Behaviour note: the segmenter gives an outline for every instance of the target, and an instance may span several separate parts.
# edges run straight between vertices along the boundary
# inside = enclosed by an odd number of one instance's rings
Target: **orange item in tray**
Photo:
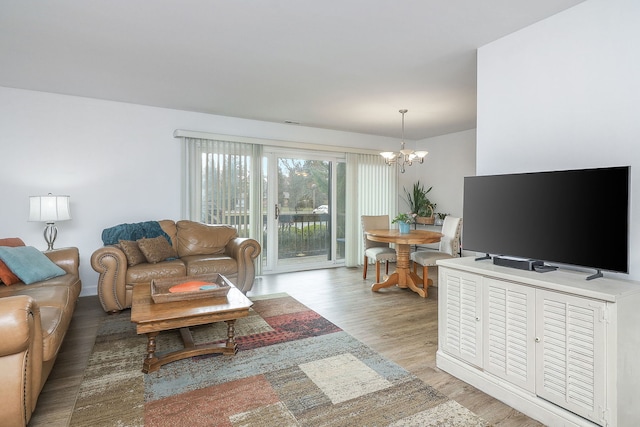
[[[213,284],[209,282],[199,281],[191,281],[183,283],[171,287],[168,291],[171,293],[181,292],[185,292],[198,291],[202,286],[209,285]]]

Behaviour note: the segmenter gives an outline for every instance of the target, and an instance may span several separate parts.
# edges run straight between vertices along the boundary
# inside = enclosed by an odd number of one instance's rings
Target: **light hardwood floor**
[[[482,417],[494,426],[540,426],[541,424],[435,367],[435,355],[437,348],[437,287],[429,288],[429,297],[425,299],[410,291],[397,288],[384,289],[374,294],[370,289],[375,273],[363,281],[361,269],[349,268],[336,268],[320,270],[270,275],[257,278],[252,291],[247,296],[286,292],[389,359],[394,361],[443,393]],[[52,372],[40,396],[37,407],[29,426],[67,426],[87,361],[93,345],[100,319],[106,315],[101,308],[96,296],[80,298],[70,328]],[[436,269],[431,269],[430,276],[437,282]]]

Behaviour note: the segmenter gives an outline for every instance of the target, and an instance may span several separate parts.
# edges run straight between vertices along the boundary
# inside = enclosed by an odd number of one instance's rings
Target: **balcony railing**
[[[280,259],[286,259],[307,256],[321,256],[326,255],[328,260],[331,250],[331,223],[329,214],[318,214],[306,213],[280,214],[278,220],[278,250]],[[232,225],[237,227],[241,235],[246,235],[247,226],[249,222],[249,215],[229,212],[220,215],[220,223]],[[266,215],[263,215],[263,246],[267,246],[267,224]],[[344,244],[339,244],[338,249],[338,257],[342,258],[344,254]],[[344,242],[344,239],[338,239],[340,243]]]
[[[278,228],[278,238],[279,258],[282,259],[306,256],[328,255],[330,252],[330,240],[331,232],[329,227],[330,223],[330,216],[327,214],[281,214],[279,217]]]

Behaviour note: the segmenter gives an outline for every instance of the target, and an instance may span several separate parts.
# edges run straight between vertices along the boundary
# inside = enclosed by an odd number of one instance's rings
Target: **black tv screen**
[[[464,224],[462,244],[464,250],[593,268],[599,270],[628,273],[629,174],[631,169],[626,166],[604,168],[466,177],[464,181],[464,199],[463,212]]]

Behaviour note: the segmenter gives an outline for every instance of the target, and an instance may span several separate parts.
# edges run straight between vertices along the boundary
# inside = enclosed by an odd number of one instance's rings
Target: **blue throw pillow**
[[[67,274],[64,270],[54,263],[45,255],[36,248],[29,246],[22,246],[20,247],[0,247],[0,258],[15,275],[23,282],[28,285],[36,282]]]

